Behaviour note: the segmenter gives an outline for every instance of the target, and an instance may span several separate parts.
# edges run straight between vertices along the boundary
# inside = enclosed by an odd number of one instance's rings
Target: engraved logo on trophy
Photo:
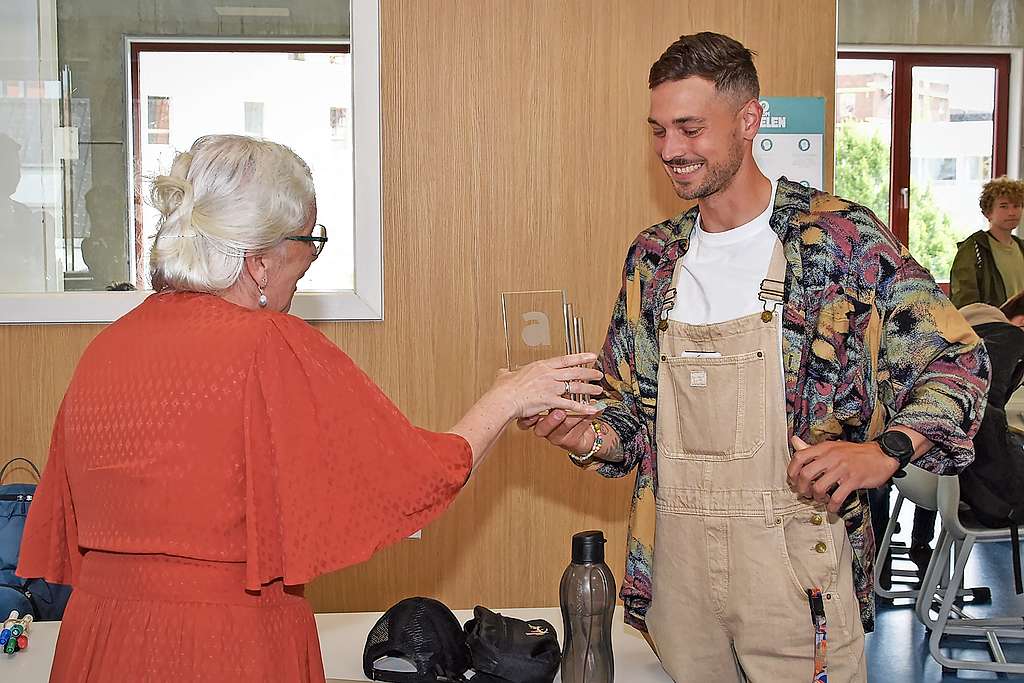
[[[522,319],[525,323],[522,329],[521,336],[523,343],[530,347],[545,346],[551,346],[550,320],[547,314],[537,311],[532,311],[521,314]]]

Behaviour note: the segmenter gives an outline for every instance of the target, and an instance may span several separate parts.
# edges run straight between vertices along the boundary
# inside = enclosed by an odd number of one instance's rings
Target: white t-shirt
[[[669,314],[670,319],[689,324],[706,324],[723,322],[763,311],[763,302],[758,299],[761,284],[767,274],[773,250],[779,239],[768,223],[774,206],[777,183],[773,181],[769,203],[762,213],[748,223],[720,233],[709,233],[702,229],[699,218],[691,234],[689,249],[675,266],[674,279],[677,294],[674,307]]]

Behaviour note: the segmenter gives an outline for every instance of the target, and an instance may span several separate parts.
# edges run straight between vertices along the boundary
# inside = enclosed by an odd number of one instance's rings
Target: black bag
[[[1008,323],[997,323],[980,324],[974,328],[984,341],[990,357],[992,368],[992,378],[986,410],[978,432],[974,437],[975,461],[960,474],[961,499],[968,505],[973,516],[982,525],[991,528],[1010,529],[1014,548],[1013,559],[1015,588],[1018,594],[1023,594],[1018,526],[1024,523],[1024,437],[1009,430],[1005,408],[1011,394],[1019,387],[1024,376],[1024,330]]]
[[[23,579],[15,575],[18,562],[21,540],[29,508],[36,488],[36,484],[8,484],[0,486],[0,615],[0,619],[5,619],[12,610],[18,611],[19,615],[32,614],[35,621],[61,620],[72,588],[41,579]],[[9,467],[19,462],[26,463],[39,479],[39,471],[32,462],[24,458],[13,458],[0,469],[0,484]]]
[[[550,623],[541,619],[525,621],[495,613],[478,605],[474,610],[474,618],[466,623],[465,628],[475,674],[471,680],[483,683],[552,683],[560,664],[560,649],[555,630]]]

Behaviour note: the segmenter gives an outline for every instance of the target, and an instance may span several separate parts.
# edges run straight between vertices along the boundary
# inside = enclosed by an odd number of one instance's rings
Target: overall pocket
[[[657,437],[659,451],[670,458],[703,461],[726,461],[750,458],[764,444],[766,415],[765,396],[765,360],[763,352],[755,351],[739,355],[715,357],[667,357],[659,363]]]

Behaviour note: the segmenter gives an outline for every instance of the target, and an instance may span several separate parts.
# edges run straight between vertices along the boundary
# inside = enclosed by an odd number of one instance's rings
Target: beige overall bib
[[[798,498],[787,485],[786,471],[790,454],[780,354],[780,307],[775,315],[755,314],[720,323],[693,326],[669,319],[660,336],[657,418],[657,509],[652,604],[645,619],[666,671],[679,683],[714,683],[745,680],[755,683],[809,682],[814,679],[815,631],[806,589],[820,588],[826,621],[828,683],[866,681],[862,627],[852,580],[852,551],[843,520],[815,502]],[[786,268],[780,242],[776,244],[767,278],[783,282]],[[721,354],[696,357],[700,351]]]

